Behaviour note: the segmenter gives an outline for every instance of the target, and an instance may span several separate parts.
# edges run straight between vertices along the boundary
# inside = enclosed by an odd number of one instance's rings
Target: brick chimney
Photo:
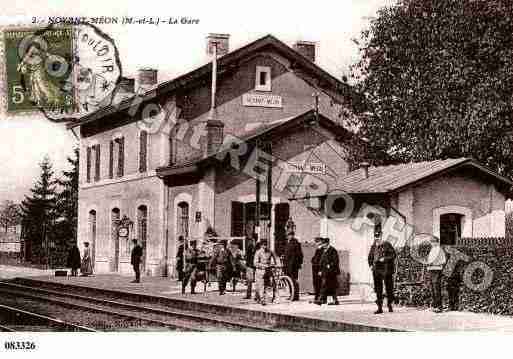
[[[204,154],[205,156],[209,156],[216,153],[219,149],[223,143],[224,131],[224,124],[222,121],[209,119],[206,124],[206,142]]]
[[[133,78],[121,77],[120,81],[118,85],[117,90],[115,94],[113,102],[118,103],[128,98],[133,96],[135,92],[135,81]]]
[[[142,68],[138,70],[138,88],[139,92],[143,92],[147,91],[157,85],[158,81],[158,73],[157,69],[151,68]]]
[[[370,164],[367,162],[362,162],[360,165],[361,169],[362,167],[363,174],[363,178],[366,179],[369,177],[369,170]]]
[[[294,45],[294,50],[295,50],[311,61],[314,62],[316,61],[316,44],[315,42],[307,41],[297,41]]]
[[[230,35],[228,34],[211,33],[206,37],[207,43],[206,52],[209,59],[213,54],[213,45],[217,43],[217,56],[220,57],[228,53],[229,51],[229,39]]]

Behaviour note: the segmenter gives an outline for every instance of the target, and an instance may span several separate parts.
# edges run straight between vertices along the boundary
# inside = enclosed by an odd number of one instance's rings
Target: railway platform
[[[131,283],[132,277],[109,274],[103,274],[86,277],[57,277],[49,275],[33,275],[29,277],[18,276],[15,280],[25,285],[38,286],[50,286],[54,289],[65,291],[79,290],[85,293],[109,294],[115,296],[136,300],[152,301],[172,307],[246,318],[264,323],[275,323],[277,327],[284,329],[313,331],[317,330],[326,331],[513,331],[513,318],[503,316],[465,312],[455,312],[433,313],[431,310],[396,306],[393,313],[373,314],[375,307],[374,303],[363,302],[357,297],[340,297],[340,306],[318,306],[310,302],[313,297],[303,294],[299,302],[282,301],[277,304],[273,303],[264,307],[252,300],[244,299],[245,288],[241,283],[235,292],[229,291],[223,296],[218,295],[216,283],[212,283],[204,292],[199,284],[195,295],[188,293],[182,296],[180,283],[170,278],[154,277],[143,277],[141,283]]]

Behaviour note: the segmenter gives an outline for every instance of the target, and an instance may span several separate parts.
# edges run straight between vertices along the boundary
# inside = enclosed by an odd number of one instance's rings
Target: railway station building
[[[437,235],[450,243],[458,237],[504,237],[504,205],[511,182],[470,159],[456,159],[378,167],[355,163],[359,151],[366,143],[358,137],[352,109],[357,99],[350,86],[329,74],[316,64],[317,43],[299,42],[292,47],[269,35],[233,51],[229,51],[229,35],[212,33],[207,39],[207,49],[210,54],[214,43],[217,53],[216,70],[212,62],[167,82],[157,83],[155,70],[141,69],[140,82],[146,85],[146,92],[134,102],[133,81],[126,81],[122,90],[128,94],[127,98],[85,117],[69,127],[80,134],[80,174],[78,239],[80,249],[86,241],[92,245],[95,273],[132,273],[130,262],[131,238],[137,238],[144,248],[143,265],[145,275],[174,276],[178,236],[201,240],[209,232],[221,237],[245,237],[254,233],[269,240],[277,254],[282,254],[286,241],[286,227],[290,218],[294,223],[296,236],[304,246],[306,255],[301,276],[306,283],[311,275],[309,258],[316,235],[330,236],[332,243],[342,254],[342,268],[351,284],[371,283],[370,272],[366,265],[367,252],[373,237],[372,229],[356,230],[352,224],[364,204],[379,205],[390,215],[398,216],[418,230]],[[344,221],[328,212],[343,212],[347,201],[337,210],[337,203],[349,195],[354,204],[352,213]]]

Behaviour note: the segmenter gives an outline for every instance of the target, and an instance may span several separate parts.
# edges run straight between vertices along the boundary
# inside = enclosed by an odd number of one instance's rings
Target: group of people
[[[182,284],[182,293],[186,293],[186,287],[190,283],[191,293],[194,294],[197,282],[205,278],[207,271],[215,272],[218,281],[219,295],[225,295],[227,282],[243,271],[246,276],[247,288],[246,299],[254,299],[263,305],[277,299],[276,286],[276,269],[279,263],[277,256],[270,248],[267,239],[262,239],[256,242],[254,238],[247,238],[244,258],[241,250],[235,244],[228,248],[227,240],[221,240],[216,246],[213,254],[207,264],[205,255],[197,247],[197,242],[192,240],[187,244],[182,236],[180,237],[177,255],[177,265],[178,279]],[[318,247],[312,260],[313,279],[315,292],[315,304],[321,305],[327,303],[327,296],[333,296],[332,304],[339,304],[337,297],[338,277],[340,273],[338,252],[330,244],[328,238],[315,238]],[[289,231],[283,257],[283,273],[292,280],[292,301],[298,301],[300,292],[299,283],[299,272],[303,264],[303,254],[301,246],[293,231]],[[253,298],[253,282],[255,282],[255,289]]]
[[[76,244],[73,245],[69,251],[67,261],[67,267],[71,269],[71,276],[78,276],[78,271],[79,267],[82,276],[88,276],[93,274],[93,267],[91,255],[91,250],[88,242],[84,242],[84,247],[83,256],[81,260],[80,250]]]
[[[383,240],[379,225],[375,230],[375,240],[369,251],[368,259],[368,263],[372,271],[376,296],[376,303],[378,307],[374,314],[379,314],[383,313],[384,289],[387,297],[387,305],[389,312],[393,312],[394,292],[394,278],[396,259],[396,253],[393,246],[387,241]],[[448,255],[440,245],[439,239],[432,237],[431,242],[431,249],[428,255],[426,268],[430,275],[432,302],[431,300],[432,310],[436,313],[441,313],[443,310],[442,295],[442,281],[443,271],[448,261]],[[461,279],[461,274],[457,267],[452,272],[446,279],[449,306],[449,310],[454,311],[458,310],[459,304],[459,294]]]

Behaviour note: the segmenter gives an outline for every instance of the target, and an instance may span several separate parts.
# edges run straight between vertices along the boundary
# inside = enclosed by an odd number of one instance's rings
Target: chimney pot
[[[158,70],[153,68],[142,68],[138,70],[138,83],[139,89],[145,91],[150,89],[156,85],[157,85],[158,81]]]
[[[135,79],[133,78],[121,77],[114,98],[113,102],[118,103],[128,98],[133,96],[135,92]]]
[[[316,42],[306,41],[297,41],[294,45],[294,49],[305,57],[309,59],[310,61],[315,62],[316,60]]]
[[[364,179],[367,179],[369,176],[369,170],[370,164],[367,162],[362,162],[360,165],[363,171]]]
[[[217,56],[219,57],[224,55],[229,52],[229,42],[230,34],[211,33],[206,37],[207,43],[207,49],[206,47],[207,56],[212,56],[214,52],[213,48],[216,43],[217,45]]]

